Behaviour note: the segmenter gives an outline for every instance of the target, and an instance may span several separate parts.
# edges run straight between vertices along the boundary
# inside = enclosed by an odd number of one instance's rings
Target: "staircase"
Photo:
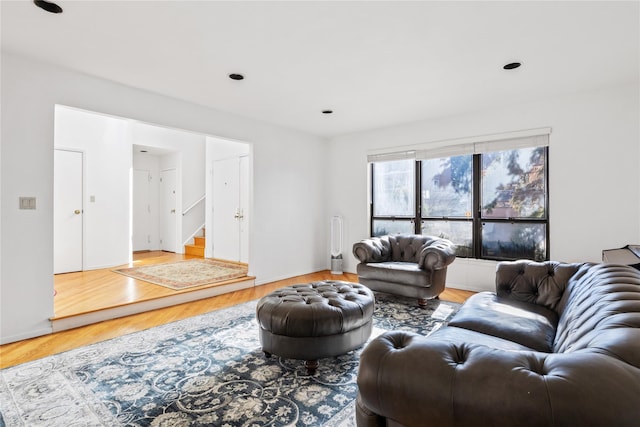
[[[205,244],[204,228],[203,231],[203,236],[196,236],[192,239],[195,241],[191,244],[184,245],[186,255],[190,255],[204,258]]]

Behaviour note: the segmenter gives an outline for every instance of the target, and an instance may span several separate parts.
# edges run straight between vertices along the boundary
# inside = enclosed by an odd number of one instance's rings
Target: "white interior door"
[[[240,261],[240,219],[242,215],[240,203],[240,185],[239,178],[240,163],[239,158],[230,158],[213,162],[213,257],[215,258],[233,261]]]
[[[177,216],[176,207],[176,169],[161,170],[160,177],[160,195],[161,199],[160,222],[160,242],[162,250],[170,252],[176,252],[177,245],[176,230],[177,232],[176,220]]]
[[[83,155],[82,152],[55,149],[54,154],[54,274],[82,271],[83,267]]]
[[[134,169],[133,171],[132,220],[132,251],[141,251],[150,250],[151,236],[150,226],[151,222],[150,193],[150,170],[138,170]]]

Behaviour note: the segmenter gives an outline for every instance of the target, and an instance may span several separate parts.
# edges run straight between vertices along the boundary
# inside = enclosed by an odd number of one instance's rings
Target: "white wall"
[[[634,85],[606,89],[504,108],[374,130],[335,138],[330,143],[329,209],[332,214],[342,214],[345,220],[345,247],[350,250],[353,243],[369,235],[366,155],[369,150],[418,144],[475,136],[551,126],[549,159],[550,183],[550,258],[561,261],[601,261],[601,250],[640,242],[640,125],[639,88]],[[494,289],[495,262],[458,259],[449,267],[448,286],[475,290]],[[344,271],[355,272],[356,259],[350,253],[344,260]]]
[[[216,138],[210,137],[206,137],[208,162],[210,161],[221,160],[250,154],[250,147],[248,144]]]
[[[250,142],[253,146],[253,225],[250,232],[252,272],[257,276],[256,283],[262,283],[326,268],[328,218],[323,198],[326,163],[326,144],[324,140],[295,131],[221,112],[92,77],[3,52],[1,60],[2,109],[1,126],[1,198],[2,208],[0,225],[2,258],[0,262],[0,344],[51,332],[49,319],[53,314],[53,184],[54,106],[58,104],[229,139]],[[18,196],[33,196],[37,198],[37,210],[18,210]]]
[[[83,226],[84,236],[83,269],[87,270],[110,267],[127,263],[130,257],[129,242],[129,173],[131,166],[131,144],[128,137],[126,121],[108,116],[87,113],[73,109],[58,106],[55,110],[55,124],[54,143],[56,148],[70,148],[84,151]]]

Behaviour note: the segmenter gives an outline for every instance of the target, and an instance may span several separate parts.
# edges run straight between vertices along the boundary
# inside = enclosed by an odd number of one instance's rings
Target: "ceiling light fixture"
[[[43,0],[34,0],[34,4],[38,7],[46,11],[51,13],[58,14],[63,12],[63,9],[58,5],[52,2],[50,2]]]
[[[332,114],[333,112],[333,110],[332,110],[326,109],[328,110],[324,110],[323,109],[322,114],[329,115],[327,114]]]
[[[241,74],[234,73],[230,74],[229,73],[229,78],[233,80],[237,80],[237,81],[245,79],[243,78],[245,77]]]
[[[503,66],[503,69],[508,70],[516,69],[517,68],[521,66],[521,63],[519,62],[511,62],[513,63],[509,63]]]

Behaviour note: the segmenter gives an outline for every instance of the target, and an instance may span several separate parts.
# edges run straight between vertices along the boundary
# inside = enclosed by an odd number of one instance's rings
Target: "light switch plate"
[[[36,209],[36,198],[34,197],[19,197],[19,209],[23,209],[32,210]]]

